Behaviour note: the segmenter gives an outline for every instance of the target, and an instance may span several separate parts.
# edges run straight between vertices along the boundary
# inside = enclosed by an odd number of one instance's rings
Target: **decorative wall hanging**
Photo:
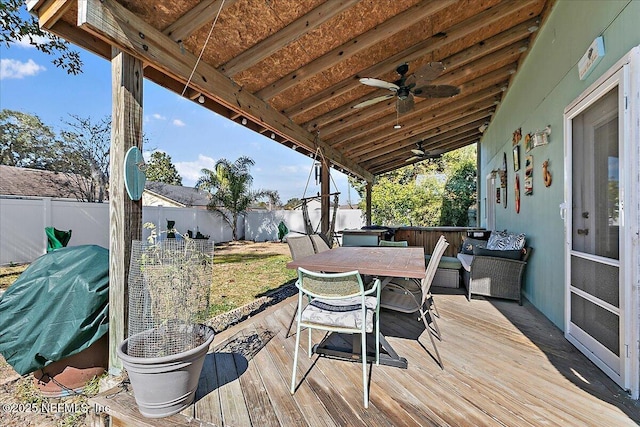
[[[524,183],[525,195],[533,195],[533,155],[527,155],[525,162],[525,179]]]
[[[512,141],[512,143],[514,146],[518,144],[522,137],[521,127],[520,129],[519,127],[517,130],[513,132]]]
[[[549,124],[546,128],[540,131],[536,131],[533,135],[532,139],[533,141],[533,146],[534,148],[539,146],[548,144],[549,142],[549,137],[551,133],[551,127]]]
[[[548,170],[549,159],[548,161],[548,159],[543,162],[542,166],[542,170],[543,180],[546,187],[550,186],[552,182],[552,176]]]
[[[503,201],[505,210],[507,207],[507,156],[505,151],[503,154],[503,177],[502,181],[504,190]]]
[[[529,133],[525,136],[525,141],[524,146],[525,144],[525,151],[526,153],[530,152],[533,147],[532,146],[532,135],[533,134]]]
[[[496,188],[496,204],[500,204],[501,202],[501,196],[500,198],[501,193],[501,189],[500,188]]]
[[[520,213],[520,189],[519,174],[515,174],[515,209],[516,213]]]
[[[514,171],[516,172],[520,170],[520,147],[521,146],[517,145],[513,148],[513,157]]]

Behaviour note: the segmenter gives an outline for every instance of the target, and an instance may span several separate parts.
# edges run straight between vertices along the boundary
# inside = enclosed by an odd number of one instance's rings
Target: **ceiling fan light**
[[[402,127],[402,125],[398,124],[396,124],[392,127],[395,129],[401,129]]]

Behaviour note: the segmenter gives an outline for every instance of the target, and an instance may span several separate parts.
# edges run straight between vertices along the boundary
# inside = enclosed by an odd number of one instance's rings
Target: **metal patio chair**
[[[298,300],[296,341],[290,394],[294,394],[296,387],[296,373],[300,342],[300,332],[302,327],[308,328],[308,356],[312,355],[312,330],[317,329],[332,332],[352,334],[361,334],[361,341],[360,358],[362,362],[363,388],[363,395],[364,407],[368,409],[367,340],[367,333],[374,333],[376,338],[375,362],[379,364],[380,331],[379,322],[379,307],[380,281],[375,279],[372,287],[366,291],[361,277],[358,271],[342,273],[316,273],[298,267],[298,279],[295,285],[299,288]],[[306,295],[311,301],[303,307],[303,300]]]

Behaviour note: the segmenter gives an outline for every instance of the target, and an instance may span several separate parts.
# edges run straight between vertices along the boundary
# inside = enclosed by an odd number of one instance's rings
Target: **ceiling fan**
[[[409,68],[407,62],[397,67],[396,71],[401,77],[394,82],[388,82],[374,78],[361,78],[360,82],[366,85],[390,90],[392,93],[367,100],[353,106],[354,109],[363,108],[397,96],[397,113],[403,114],[413,109],[414,105],[414,96],[425,98],[444,98],[457,95],[460,91],[459,87],[448,85],[431,85],[427,83],[438,77],[445,69],[442,62],[430,62],[421,67],[411,75],[406,75]]]
[[[413,162],[426,159],[440,157],[440,155],[437,155],[429,154],[429,152],[424,150],[422,146],[422,142],[418,142],[415,147],[417,148],[411,149],[413,156],[406,159],[405,162]]]

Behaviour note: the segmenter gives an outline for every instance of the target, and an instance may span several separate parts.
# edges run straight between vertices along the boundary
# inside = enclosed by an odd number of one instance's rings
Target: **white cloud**
[[[152,117],[157,120],[166,120],[166,117],[161,115],[162,114],[155,113],[151,115],[153,116]]]
[[[46,69],[46,68],[36,63],[31,58],[27,62],[23,62],[13,59],[0,59],[0,80],[7,79],[21,79],[28,76],[33,76]]]
[[[11,44],[23,48],[36,48],[31,42],[29,36],[25,36],[17,41]],[[44,44],[49,42],[52,40],[46,36],[32,36],[33,41],[37,44]]]
[[[212,169],[214,168],[216,160],[210,157],[200,154],[197,160],[190,162],[175,162],[174,164],[178,172],[183,179],[183,186],[193,186],[201,175],[201,171],[203,168]]]
[[[179,119],[174,119],[172,122],[174,126],[183,127],[187,125],[181,120]]]

